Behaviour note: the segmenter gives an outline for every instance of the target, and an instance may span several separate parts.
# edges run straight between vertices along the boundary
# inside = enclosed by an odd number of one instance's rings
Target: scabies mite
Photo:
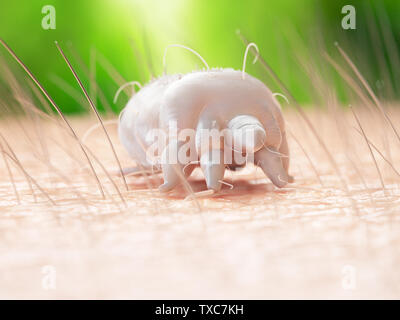
[[[285,123],[280,106],[274,95],[264,83],[245,72],[245,62],[241,71],[230,69],[209,69],[185,74],[165,75],[150,82],[131,98],[121,113],[119,123],[119,138],[131,156],[138,164],[136,171],[157,169],[162,171],[164,182],[159,188],[163,192],[170,191],[184,179],[188,177],[196,166],[200,166],[204,174],[207,186],[211,193],[220,191],[226,168],[235,169],[244,165],[250,161],[261,168],[274,185],[281,188],[293,179],[288,173],[289,163],[289,152],[285,129]],[[149,150],[153,151],[149,157]],[[155,136],[159,141],[154,141]]]

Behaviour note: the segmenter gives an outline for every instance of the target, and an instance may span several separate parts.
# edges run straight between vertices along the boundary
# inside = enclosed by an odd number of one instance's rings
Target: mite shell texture
[[[284,187],[292,178],[288,175],[289,153],[285,130],[285,124],[279,104],[265,84],[244,72],[231,69],[212,69],[205,71],[198,71],[183,75],[166,75],[152,81],[132,97],[120,115],[119,130],[120,140],[141,169],[151,169],[155,163],[150,163],[146,152],[153,142],[149,140],[148,133],[155,128],[169,132],[171,123],[175,123],[178,132],[191,129],[194,133],[193,142],[195,152],[190,153],[190,159],[183,163],[179,161],[170,161],[165,155],[176,154],[185,141],[174,140],[170,136],[165,148],[159,154],[159,162],[155,165],[162,169],[164,183],[158,188],[162,191],[168,191],[172,189],[186,177],[190,175],[196,165],[200,165],[205,177],[207,188],[219,192],[226,167],[234,169],[239,166],[234,159],[232,163],[226,163],[222,154],[227,147],[232,153],[253,154],[254,165],[259,165],[276,187]],[[202,133],[204,129],[231,130],[233,144],[225,143],[217,147],[200,148],[204,143]],[[250,130],[253,134],[251,139],[242,139],[241,134]],[[220,161],[210,161],[210,159],[219,159]]]

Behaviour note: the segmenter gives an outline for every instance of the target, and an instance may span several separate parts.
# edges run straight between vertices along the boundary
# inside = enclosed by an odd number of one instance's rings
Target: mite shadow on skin
[[[248,197],[261,197],[271,193],[280,194],[285,194],[291,191],[289,190],[275,188],[273,184],[266,179],[262,180],[236,179],[233,182],[228,180],[225,182],[232,184],[233,188],[227,185],[223,185],[221,190],[218,194],[210,196],[209,198],[218,199],[224,199],[229,198],[230,200],[241,199]],[[148,190],[150,185],[158,193],[157,187],[163,183],[162,175],[158,174],[157,175],[153,175],[146,178],[142,176],[128,177],[127,180],[130,190]],[[165,194],[159,193],[160,197],[164,197],[171,199],[182,200],[189,194],[182,184],[171,191]],[[188,179],[188,181],[194,193],[207,190],[206,184],[203,178],[196,178],[192,177]]]
[[[239,200],[243,200],[243,198],[263,197],[267,194],[276,193],[285,193],[289,192],[288,190],[280,189],[275,188],[272,183],[265,182],[260,182],[254,183],[253,181],[246,179],[236,179],[233,184],[233,189],[227,185],[223,185],[221,190],[218,194],[207,197],[210,199],[229,199],[233,201],[236,199]],[[172,191],[166,194],[165,193],[165,197],[172,199],[184,199],[188,195],[187,191],[182,185],[178,186]],[[206,184],[204,179],[189,179],[189,183],[194,193],[202,191],[207,190]],[[226,182],[231,183],[231,180]]]

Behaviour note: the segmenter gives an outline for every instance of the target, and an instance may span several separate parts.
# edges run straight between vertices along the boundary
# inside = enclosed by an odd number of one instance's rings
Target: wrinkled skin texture
[[[199,133],[202,129],[212,129],[223,130],[227,128],[239,128],[238,131],[251,128],[255,134],[254,142],[245,142],[252,145],[242,145],[254,153],[254,163],[260,167],[273,184],[279,187],[283,187],[293,179],[288,175],[289,161],[289,152],[286,138],[285,125],[279,104],[273,96],[270,90],[259,80],[247,74],[242,79],[242,72],[229,69],[194,72],[186,75],[164,76],[150,83],[133,96],[121,114],[119,126],[119,135],[122,143],[139,166],[146,169],[153,167],[146,158],[146,151],[150,146],[150,142],[146,136],[150,130],[160,128],[168,132],[169,124],[175,121],[178,131],[185,129],[193,129],[197,133],[194,141],[197,154],[191,155],[191,160],[195,159],[202,169],[206,180],[207,188],[219,192],[227,165],[222,156],[218,163],[207,161],[211,155],[221,155],[227,146],[226,144],[216,149],[214,147],[207,150],[199,149],[203,142],[202,137]],[[194,168],[189,162],[185,163],[163,163],[161,166],[164,182],[160,187],[160,191],[170,191],[181,182],[184,177],[188,177]],[[178,148],[182,146],[184,142],[172,143],[170,140],[164,152],[176,153]],[[234,162],[229,168],[237,167]]]

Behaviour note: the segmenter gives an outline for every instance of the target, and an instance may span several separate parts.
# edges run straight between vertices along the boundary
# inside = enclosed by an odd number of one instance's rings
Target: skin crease
[[[207,161],[209,154],[222,153],[222,149],[216,150],[207,150],[200,155],[201,138],[198,133],[200,129],[216,129],[220,130],[233,127],[243,129],[250,128],[254,130],[258,139],[251,147],[254,151],[255,164],[260,166],[271,181],[278,187],[282,187],[292,180],[288,173],[289,163],[289,153],[286,137],[284,120],[278,103],[268,88],[259,80],[247,74],[242,79],[242,72],[231,69],[214,69],[207,71],[199,71],[184,75],[167,75],[151,82],[130,99],[126,107],[121,113],[119,127],[119,138],[133,159],[140,163],[141,168],[148,168],[152,166],[146,161],[146,151],[154,141],[146,141],[146,134],[153,129],[160,128],[168,132],[168,125],[172,120],[177,123],[178,132],[184,129],[196,129],[196,158],[200,160],[200,165],[204,173],[208,189],[219,192],[225,169],[225,163],[212,164]],[[167,164],[162,165],[164,184],[160,186],[160,191],[169,191],[182,181],[184,164]],[[184,171],[185,176],[189,176],[195,166],[190,164]],[[176,152],[176,147],[172,143],[166,146]],[[178,141],[178,148],[184,143]]]

